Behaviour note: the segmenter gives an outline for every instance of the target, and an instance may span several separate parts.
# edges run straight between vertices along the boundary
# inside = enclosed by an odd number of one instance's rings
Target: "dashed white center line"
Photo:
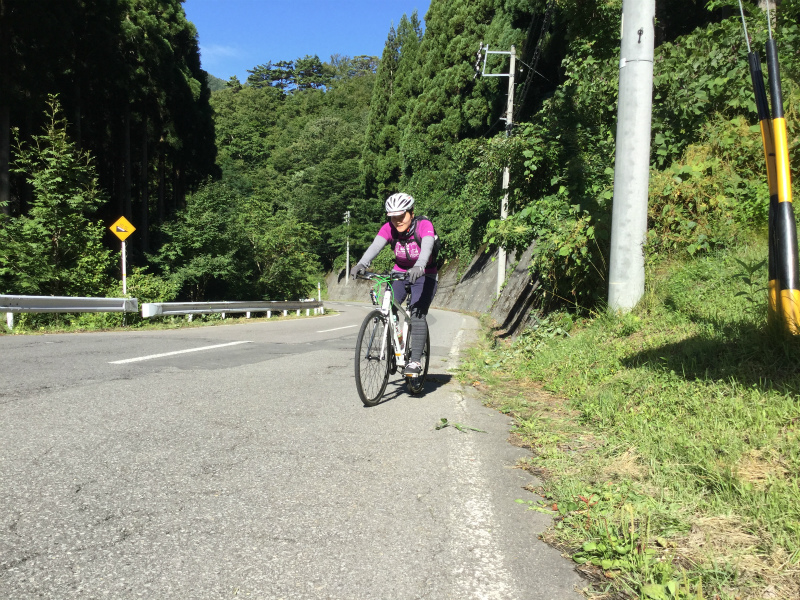
[[[336,328],[318,331],[316,332],[318,333],[322,333],[340,330],[359,326],[359,324],[354,324],[356,325],[350,325]]]
[[[238,341],[227,343],[195,348],[151,355],[115,361],[109,361],[109,364],[123,364],[148,360],[181,354],[208,350],[232,346],[241,344],[254,343],[251,341]]]

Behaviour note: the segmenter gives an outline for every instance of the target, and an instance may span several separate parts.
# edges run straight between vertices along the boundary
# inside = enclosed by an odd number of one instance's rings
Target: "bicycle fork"
[[[376,327],[373,331],[370,341],[369,348],[373,348],[374,338],[380,328],[381,332],[381,341],[379,359],[382,360],[387,357],[388,351],[389,332],[391,332],[394,358],[397,367],[405,367],[408,356],[408,342],[409,326],[407,318],[404,318],[401,337],[397,336],[399,327],[392,321],[394,315],[392,309],[392,301],[390,293],[387,291],[384,295],[382,305],[380,309],[384,319],[383,327]]]
[[[398,327],[394,323],[390,323],[391,315],[391,311],[385,317],[383,327],[376,327],[373,332],[373,339],[378,330],[381,329],[381,345],[379,357],[382,360],[386,357],[389,351],[388,345],[390,334],[392,337],[392,348],[395,362],[397,367],[406,367],[407,352],[408,324],[404,321],[403,328],[404,334],[402,340],[398,335]],[[373,340],[370,340],[370,347],[372,347]]]

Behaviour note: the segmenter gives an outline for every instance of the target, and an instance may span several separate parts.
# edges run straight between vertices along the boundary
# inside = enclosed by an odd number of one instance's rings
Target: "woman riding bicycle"
[[[410,360],[405,369],[405,375],[419,375],[421,368],[420,362],[427,336],[427,313],[438,287],[438,273],[433,255],[435,235],[432,223],[426,219],[414,218],[414,197],[404,193],[397,193],[388,197],[385,203],[385,209],[390,221],[382,226],[371,245],[351,271],[353,278],[365,272],[370,263],[388,243],[394,242],[395,264],[392,270],[407,273],[407,278],[410,283],[411,302],[410,309],[410,323],[412,331]],[[406,281],[399,280],[392,283],[395,300],[399,305],[406,299]]]

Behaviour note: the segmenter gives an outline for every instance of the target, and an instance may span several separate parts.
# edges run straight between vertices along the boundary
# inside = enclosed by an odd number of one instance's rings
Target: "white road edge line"
[[[109,361],[109,364],[122,364],[142,361],[181,354],[208,350],[242,344],[253,343],[252,341],[237,341],[228,343],[176,351],[151,355],[115,361]]]
[[[354,325],[350,325],[336,328],[318,331],[316,332],[319,333],[323,333],[328,332],[335,331],[348,328],[357,327],[360,325],[356,324]]]
[[[466,319],[462,319],[462,323],[460,328],[458,332],[454,338],[449,352],[449,356],[450,360],[457,361],[460,357],[460,350],[461,340],[463,336]]]
[[[472,435],[450,437],[449,462],[450,472],[454,475],[453,492],[461,500],[450,508],[450,529],[454,532],[449,543],[454,556],[462,557],[463,563],[453,570],[454,584],[457,589],[457,597],[472,600],[511,600],[516,598],[512,577],[505,564],[506,558],[501,550],[495,537],[497,524],[492,505],[491,489],[482,472],[481,455]],[[450,360],[456,363],[460,357],[466,319],[463,319],[460,328],[453,341],[449,355]],[[463,418],[468,418],[465,397],[460,392],[454,394],[455,407]]]

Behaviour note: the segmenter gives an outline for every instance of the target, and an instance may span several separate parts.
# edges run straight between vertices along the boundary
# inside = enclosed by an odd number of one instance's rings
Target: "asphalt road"
[[[0,337],[0,599],[143,598],[540,599],[577,599],[581,582],[566,559],[536,539],[549,519],[514,500],[532,498],[523,488],[533,477],[512,466],[525,452],[508,444],[509,418],[482,406],[448,373],[478,329],[474,318],[455,313],[431,310],[432,359],[429,382],[421,396],[407,396],[398,378],[391,378],[383,404],[364,409],[354,388],[353,359],[355,340],[366,306],[330,302],[339,315],[176,330]],[[443,417],[488,433],[434,428]]]

